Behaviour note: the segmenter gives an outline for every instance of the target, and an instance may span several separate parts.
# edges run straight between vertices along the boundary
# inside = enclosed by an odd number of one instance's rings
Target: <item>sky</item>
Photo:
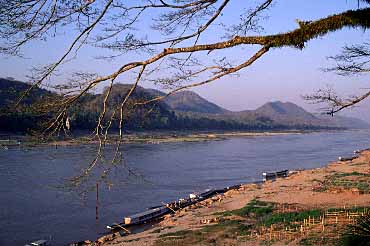
[[[310,94],[321,88],[331,86],[342,95],[349,95],[360,94],[370,87],[369,75],[365,76],[345,77],[322,71],[322,69],[333,66],[333,62],[326,58],[339,54],[343,45],[354,44],[359,44],[365,41],[370,41],[370,32],[357,29],[345,29],[308,42],[303,50],[289,48],[273,49],[251,66],[245,69],[236,76],[226,77],[207,85],[193,89],[203,97],[227,109],[235,111],[250,109],[254,109],[269,101],[288,101],[293,102],[312,112],[319,112],[319,106],[310,104],[302,99],[302,95]],[[357,9],[357,1],[353,0],[278,0],[268,12],[269,18],[262,23],[265,28],[264,34],[271,34],[290,31],[298,27],[295,19],[304,20],[314,20],[351,9]],[[73,32],[68,30],[55,38],[49,39],[45,42],[33,42],[26,46],[23,51],[26,58],[8,57],[0,54],[0,77],[13,77],[18,80],[25,81],[31,67],[54,61],[59,57],[66,48],[68,43],[73,37]],[[58,72],[62,77],[77,69],[107,74],[113,71],[123,64],[136,59],[144,59],[137,54],[121,57],[114,61],[95,60],[94,57],[105,52],[91,47],[86,47],[80,51],[77,58],[70,63],[65,65]],[[226,10],[220,21],[230,23],[239,18],[240,8],[246,0],[232,0]],[[370,122],[370,99],[362,103],[357,107],[343,112],[344,115],[355,116]],[[236,61],[243,61],[259,47],[227,49],[227,55]],[[217,41],[217,33],[220,33],[219,26],[214,26],[201,37],[200,43]],[[159,88],[148,82],[144,82],[141,86],[155,88]],[[122,78],[122,82],[126,82],[126,78]],[[150,15],[145,18],[150,21]],[[147,31],[144,27],[143,32]]]

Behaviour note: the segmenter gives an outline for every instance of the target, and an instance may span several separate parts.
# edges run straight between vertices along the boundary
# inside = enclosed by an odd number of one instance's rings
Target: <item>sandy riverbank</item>
[[[242,231],[229,230],[234,224],[230,222],[236,222],[238,226],[248,226],[248,233],[252,233],[257,222],[242,216],[237,216],[243,207],[254,199],[270,203],[281,209],[273,213],[281,212],[282,207],[285,212],[292,209],[297,212],[301,212],[309,210],[323,210],[331,208],[370,207],[370,196],[369,192],[370,178],[370,150],[362,152],[359,157],[351,161],[329,163],[326,167],[297,172],[284,179],[279,179],[273,182],[267,182],[261,185],[250,184],[244,185],[238,190],[233,190],[212,199],[206,200],[194,206],[178,211],[175,215],[169,216],[151,229],[143,232],[122,237],[117,236],[112,240],[99,245],[112,245],[116,246],[133,245],[254,245],[258,244],[291,245],[298,245],[311,234],[302,234],[301,238],[275,240],[268,242],[254,238],[241,237]],[[230,226],[224,223],[220,223],[221,219],[228,221]],[[248,225],[253,222],[253,226]],[[324,232],[328,233],[329,229]]]

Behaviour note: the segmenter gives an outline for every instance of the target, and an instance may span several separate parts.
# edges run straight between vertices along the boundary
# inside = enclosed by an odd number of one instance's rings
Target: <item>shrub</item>
[[[341,239],[340,244],[344,246],[350,246],[354,245],[359,246],[370,246],[370,214],[366,214],[358,218],[355,224],[349,226],[346,232],[342,235]]]

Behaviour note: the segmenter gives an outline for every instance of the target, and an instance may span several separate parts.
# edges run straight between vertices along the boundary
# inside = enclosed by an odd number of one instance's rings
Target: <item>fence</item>
[[[345,209],[336,211],[328,211],[324,212],[321,216],[317,217],[310,217],[306,218],[301,221],[297,221],[293,223],[289,226],[281,227],[281,225],[272,225],[268,227],[264,226],[259,227],[256,231],[251,231],[250,235],[247,235],[248,238],[254,238],[260,240],[292,240],[300,238],[307,236],[312,233],[320,233],[325,234],[325,238],[339,238],[340,234],[338,228],[342,227],[342,229],[346,225],[353,224],[359,216],[362,216],[370,213],[369,208],[366,208],[355,211]],[[334,233],[333,230],[327,230],[327,228],[335,225],[337,229]]]

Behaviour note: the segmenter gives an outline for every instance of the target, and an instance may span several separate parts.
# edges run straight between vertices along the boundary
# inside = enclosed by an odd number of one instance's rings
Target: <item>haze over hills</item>
[[[249,110],[234,112],[227,110],[203,98],[194,92],[188,91],[182,91],[167,97],[163,100],[141,106],[134,106],[137,101],[145,101],[166,94],[162,91],[138,87],[129,101],[128,108],[125,112],[127,116],[125,126],[127,130],[143,129],[163,129],[180,130],[184,129],[193,130],[275,130],[298,129],[327,129],[350,128],[370,128],[369,124],[358,119],[345,117],[324,117],[310,113],[293,103],[289,102],[269,102],[254,110]],[[29,85],[22,82],[0,79],[0,130],[22,131],[34,128],[37,121],[31,113],[4,111],[7,106],[15,102],[17,98]],[[72,127],[76,129],[91,129],[96,125],[96,121],[101,111],[103,99],[103,94],[89,94],[81,98],[69,111]],[[116,84],[112,89],[111,95],[108,101],[108,111],[120,104],[132,85],[127,84]],[[25,102],[26,105],[38,101],[49,96],[58,96],[57,94],[46,90],[37,88]],[[113,128],[117,126],[117,122],[113,122]]]

